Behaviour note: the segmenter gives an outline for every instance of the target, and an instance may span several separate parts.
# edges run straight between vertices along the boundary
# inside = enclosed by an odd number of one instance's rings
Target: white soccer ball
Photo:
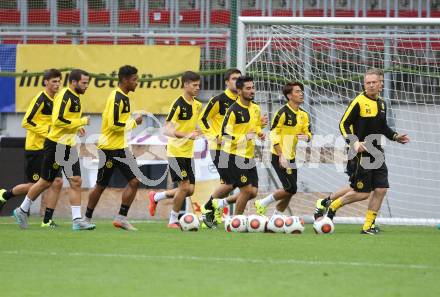
[[[322,217],[321,217],[314,221],[313,227],[315,231],[316,234],[324,234],[333,233],[334,231],[334,225],[331,219],[326,216]]]
[[[270,219],[267,225],[267,231],[273,233],[284,233],[285,217],[282,215],[273,215]]]
[[[198,231],[200,226],[200,223],[196,215],[195,215],[191,213],[186,213],[181,217],[179,221],[181,228],[182,231]]]
[[[230,223],[232,218],[230,216],[226,216],[224,220],[224,225],[225,231],[230,232],[231,232],[231,230]]]
[[[247,230],[247,220],[246,216],[242,215],[235,215],[237,216],[233,216],[230,221],[230,228],[232,232],[246,232]]]
[[[255,233],[256,232],[265,232],[266,227],[268,219],[266,218],[268,217],[257,215],[249,215],[247,219],[247,231]]]
[[[285,222],[284,229],[285,233],[290,234],[299,234],[303,233],[305,228],[304,225],[304,221],[302,218],[295,216],[289,216],[285,218]]]

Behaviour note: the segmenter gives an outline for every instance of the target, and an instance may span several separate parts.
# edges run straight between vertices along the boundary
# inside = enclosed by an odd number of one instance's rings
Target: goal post
[[[314,138],[311,143],[298,145],[298,193],[292,200],[291,206],[293,213],[310,218],[313,213],[314,201],[348,184],[348,177],[344,172],[346,159],[345,144],[339,132],[339,122],[347,106],[362,90],[363,75],[367,69],[375,67],[384,70],[384,87],[381,95],[386,102],[388,123],[400,133],[408,134],[412,141],[405,146],[387,140],[385,146],[385,157],[389,172],[390,188],[384,201],[378,220],[383,223],[400,224],[434,225],[440,223],[440,196],[437,191],[440,180],[440,19],[428,18],[324,18],[302,17],[240,17],[238,21],[237,48],[237,66],[242,72],[253,76],[256,86],[256,101],[271,120],[278,109],[286,102],[282,93],[282,86],[289,81],[302,81],[305,86],[305,102],[303,107],[310,115]],[[279,181],[273,178],[270,163],[270,143],[262,144],[259,170],[260,178],[260,197],[280,187]],[[339,211],[335,222],[359,223],[363,221],[366,205],[366,201],[345,206]]]

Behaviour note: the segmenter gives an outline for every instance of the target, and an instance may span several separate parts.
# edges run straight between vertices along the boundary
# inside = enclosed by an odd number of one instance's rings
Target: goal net
[[[350,101],[362,92],[363,72],[372,67],[384,70],[384,89],[381,94],[387,105],[388,124],[400,133],[409,135],[411,141],[407,146],[386,140],[385,151],[386,161],[389,171],[390,188],[383,203],[378,222],[402,224],[437,224],[440,220],[440,197],[437,190],[440,179],[440,83],[440,36],[439,32],[440,22],[432,19],[415,20],[403,19],[319,18],[247,18],[239,20],[238,63],[239,67],[254,78],[256,83],[256,100],[271,120],[278,109],[287,102],[281,92],[283,85],[289,81],[302,81],[305,85],[305,102],[303,107],[310,115],[314,140],[308,144],[300,144],[297,149],[298,175],[298,192],[291,201],[290,208],[293,213],[305,216],[312,216],[316,199],[324,197],[348,183],[348,177],[344,172],[347,158],[345,144],[339,132],[339,122]],[[270,166],[270,144],[265,144],[262,148],[260,172],[260,197],[282,186]],[[344,206],[338,213],[339,222],[363,222],[367,201]]]

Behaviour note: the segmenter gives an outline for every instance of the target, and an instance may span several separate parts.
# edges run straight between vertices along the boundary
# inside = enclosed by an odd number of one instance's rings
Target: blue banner
[[[15,77],[0,77],[0,112],[15,112],[15,96],[16,92],[15,83],[16,80]],[[0,44],[0,71],[5,71],[16,72],[16,45],[8,45]]]

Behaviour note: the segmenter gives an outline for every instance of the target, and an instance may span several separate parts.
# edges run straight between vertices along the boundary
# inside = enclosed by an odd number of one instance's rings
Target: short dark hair
[[[228,81],[229,80],[231,75],[234,74],[240,74],[240,75],[242,74],[240,70],[236,68],[231,68],[227,70],[224,75],[224,81]]]
[[[81,69],[75,69],[71,71],[69,75],[69,83],[71,83],[73,81],[79,81],[81,80],[81,76],[90,76],[89,73]]]
[[[192,71],[187,71],[185,72],[184,72],[181,79],[182,79],[182,83],[184,84],[188,82],[191,82],[200,81],[200,75]]]
[[[304,85],[300,82],[294,81],[296,82],[288,82],[283,88],[283,93],[286,99],[288,100],[290,99],[286,96],[292,92],[294,86],[299,86],[302,91],[304,91]]]
[[[236,84],[236,88],[239,89],[243,89],[245,83],[248,82],[253,82],[253,77],[249,76],[245,76],[247,75],[243,76],[242,76],[237,79]]]
[[[44,71],[43,80],[49,80],[53,78],[61,78],[62,76],[61,72],[57,69],[52,68]]]
[[[134,75],[138,73],[138,69],[136,67],[128,65],[123,65],[125,66],[120,67],[118,73],[118,79],[120,83],[123,79],[127,79]]]

